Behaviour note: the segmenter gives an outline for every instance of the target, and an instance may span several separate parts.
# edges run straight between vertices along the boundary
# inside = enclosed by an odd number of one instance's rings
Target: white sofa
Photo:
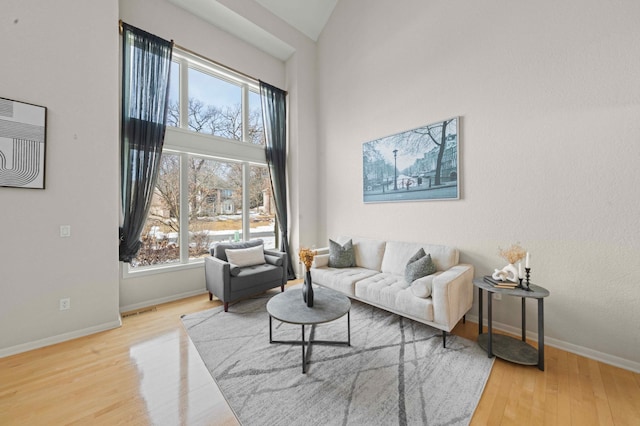
[[[375,240],[366,238],[343,236],[334,240],[342,245],[351,239],[354,247],[356,267],[336,268],[329,267],[329,248],[318,249],[311,271],[312,283],[338,291],[352,298],[442,330],[443,345],[446,345],[446,332],[450,332],[472,307],[474,269],[472,265],[459,263],[459,253],[457,249],[446,246],[404,242]],[[407,284],[405,280],[405,268],[408,261],[421,248],[431,256],[437,270],[435,274],[424,277]]]

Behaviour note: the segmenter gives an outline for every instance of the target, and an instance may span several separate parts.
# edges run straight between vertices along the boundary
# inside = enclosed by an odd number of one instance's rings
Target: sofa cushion
[[[414,296],[410,288],[402,276],[381,273],[375,275],[357,282],[355,285],[355,296],[359,299],[383,308],[387,308],[421,320],[434,321],[434,313],[433,300],[430,298],[421,298]]]
[[[361,280],[355,284],[355,296],[363,300],[369,301],[380,306],[395,309],[395,302],[398,292],[409,287],[402,275],[396,275],[383,273],[379,273],[368,278]]]
[[[336,268],[346,268],[355,266],[355,256],[351,239],[344,244],[344,246],[332,240],[329,240],[329,267]]]
[[[226,249],[239,249],[259,246],[264,244],[262,239],[256,239],[248,241],[240,242],[223,242],[217,243],[211,251],[211,255],[228,263],[228,259],[226,255]]]
[[[386,243],[387,242],[377,240],[359,237],[349,238],[351,237],[340,236],[337,240],[341,245],[351,239],[354,248],[355,258],[355,265],[361,267],[377,271],[381,271],[381,265]]]
[[[234,264],[241,268],[248,266],[264,264],[265,262],[265,258],[263,246],[259,245],[260,246],[237,249],[226,249],[226,255],[229,262]]]
[[[429,254],[425,254],[424,250],[421,247],[418,252],[409,260],[405,268],[405,279],[409,284],[418,279],[434,273],[436,269]]]
[[[343,293],[349,296],[355,296],[355,290],[354,285],[359,281],[376,274],[378,272],[358,267],[350,268],[335,268],[323,267],[321,268],[314,268],[311,270],[312,282],[319,285],[330,288]]]

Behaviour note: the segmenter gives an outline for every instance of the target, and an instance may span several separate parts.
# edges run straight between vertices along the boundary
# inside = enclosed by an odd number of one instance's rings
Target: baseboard
[[[640,373],[640,363],[577,345],[553,338],[545,336],[545,346],[550,346],[578,355],[611,365],[617,367],[632,371],[636,373]],[[498,322],[493,321],[493,329],[501,331],[518,336],[521,336],[521,328]],[[538,335],[528,330],[525,337],[537,341]],[[478,315],[466,315],[466,319],[472,322],[478,323]],[[486,325],[488,321],[485,317],[482,324]]]
[[[120,318],[118,320],[83,329],[61,334],[30,342],[2,349],[0,349],[0,358],[2,358],[36,349],[71,340],[93,334],[117,328],[122,326],[122,322]]]
[[[149,300],[144,301],[139,303],[122,306],[120,306],[120,313],[134,311],[174,301],[194,296],[205,294],[207,290],[201,289],[193,291],[173,295],[165,297]]]

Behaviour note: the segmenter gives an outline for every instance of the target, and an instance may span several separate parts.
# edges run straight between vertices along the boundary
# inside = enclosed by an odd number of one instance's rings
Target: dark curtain
[[[286,184],[286,92],[268,84],[260,81],[261,100],[266,141],[266,158],[270,177],[273,196],[275,204],[280,233],[280,250],[288,253],[288,279],[295,279],[288,239],[287,193]]]
[[[119,260],[125,262],[130,262],[137,254],[141,246],[140,237],[146,220],[153,196],[164,139],[166,122],[172,49],[173,43],[123,23],[122,77],[121,146],[121,191],[123,215],[123,223],[119,230]]]

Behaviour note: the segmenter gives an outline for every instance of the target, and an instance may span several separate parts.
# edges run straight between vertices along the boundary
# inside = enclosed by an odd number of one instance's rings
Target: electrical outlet
[[[68,310],[72,307],[71,306],[70,298],[61,298],[59,302],[59,311]]]
[[[498,301],[502,300],[502,294],[498,293],[493,293],[493,299]]]
[[[65,238],[67,238],[71,236],[71,226],[69,225],[61,225],[60,228],[60,237]]]

